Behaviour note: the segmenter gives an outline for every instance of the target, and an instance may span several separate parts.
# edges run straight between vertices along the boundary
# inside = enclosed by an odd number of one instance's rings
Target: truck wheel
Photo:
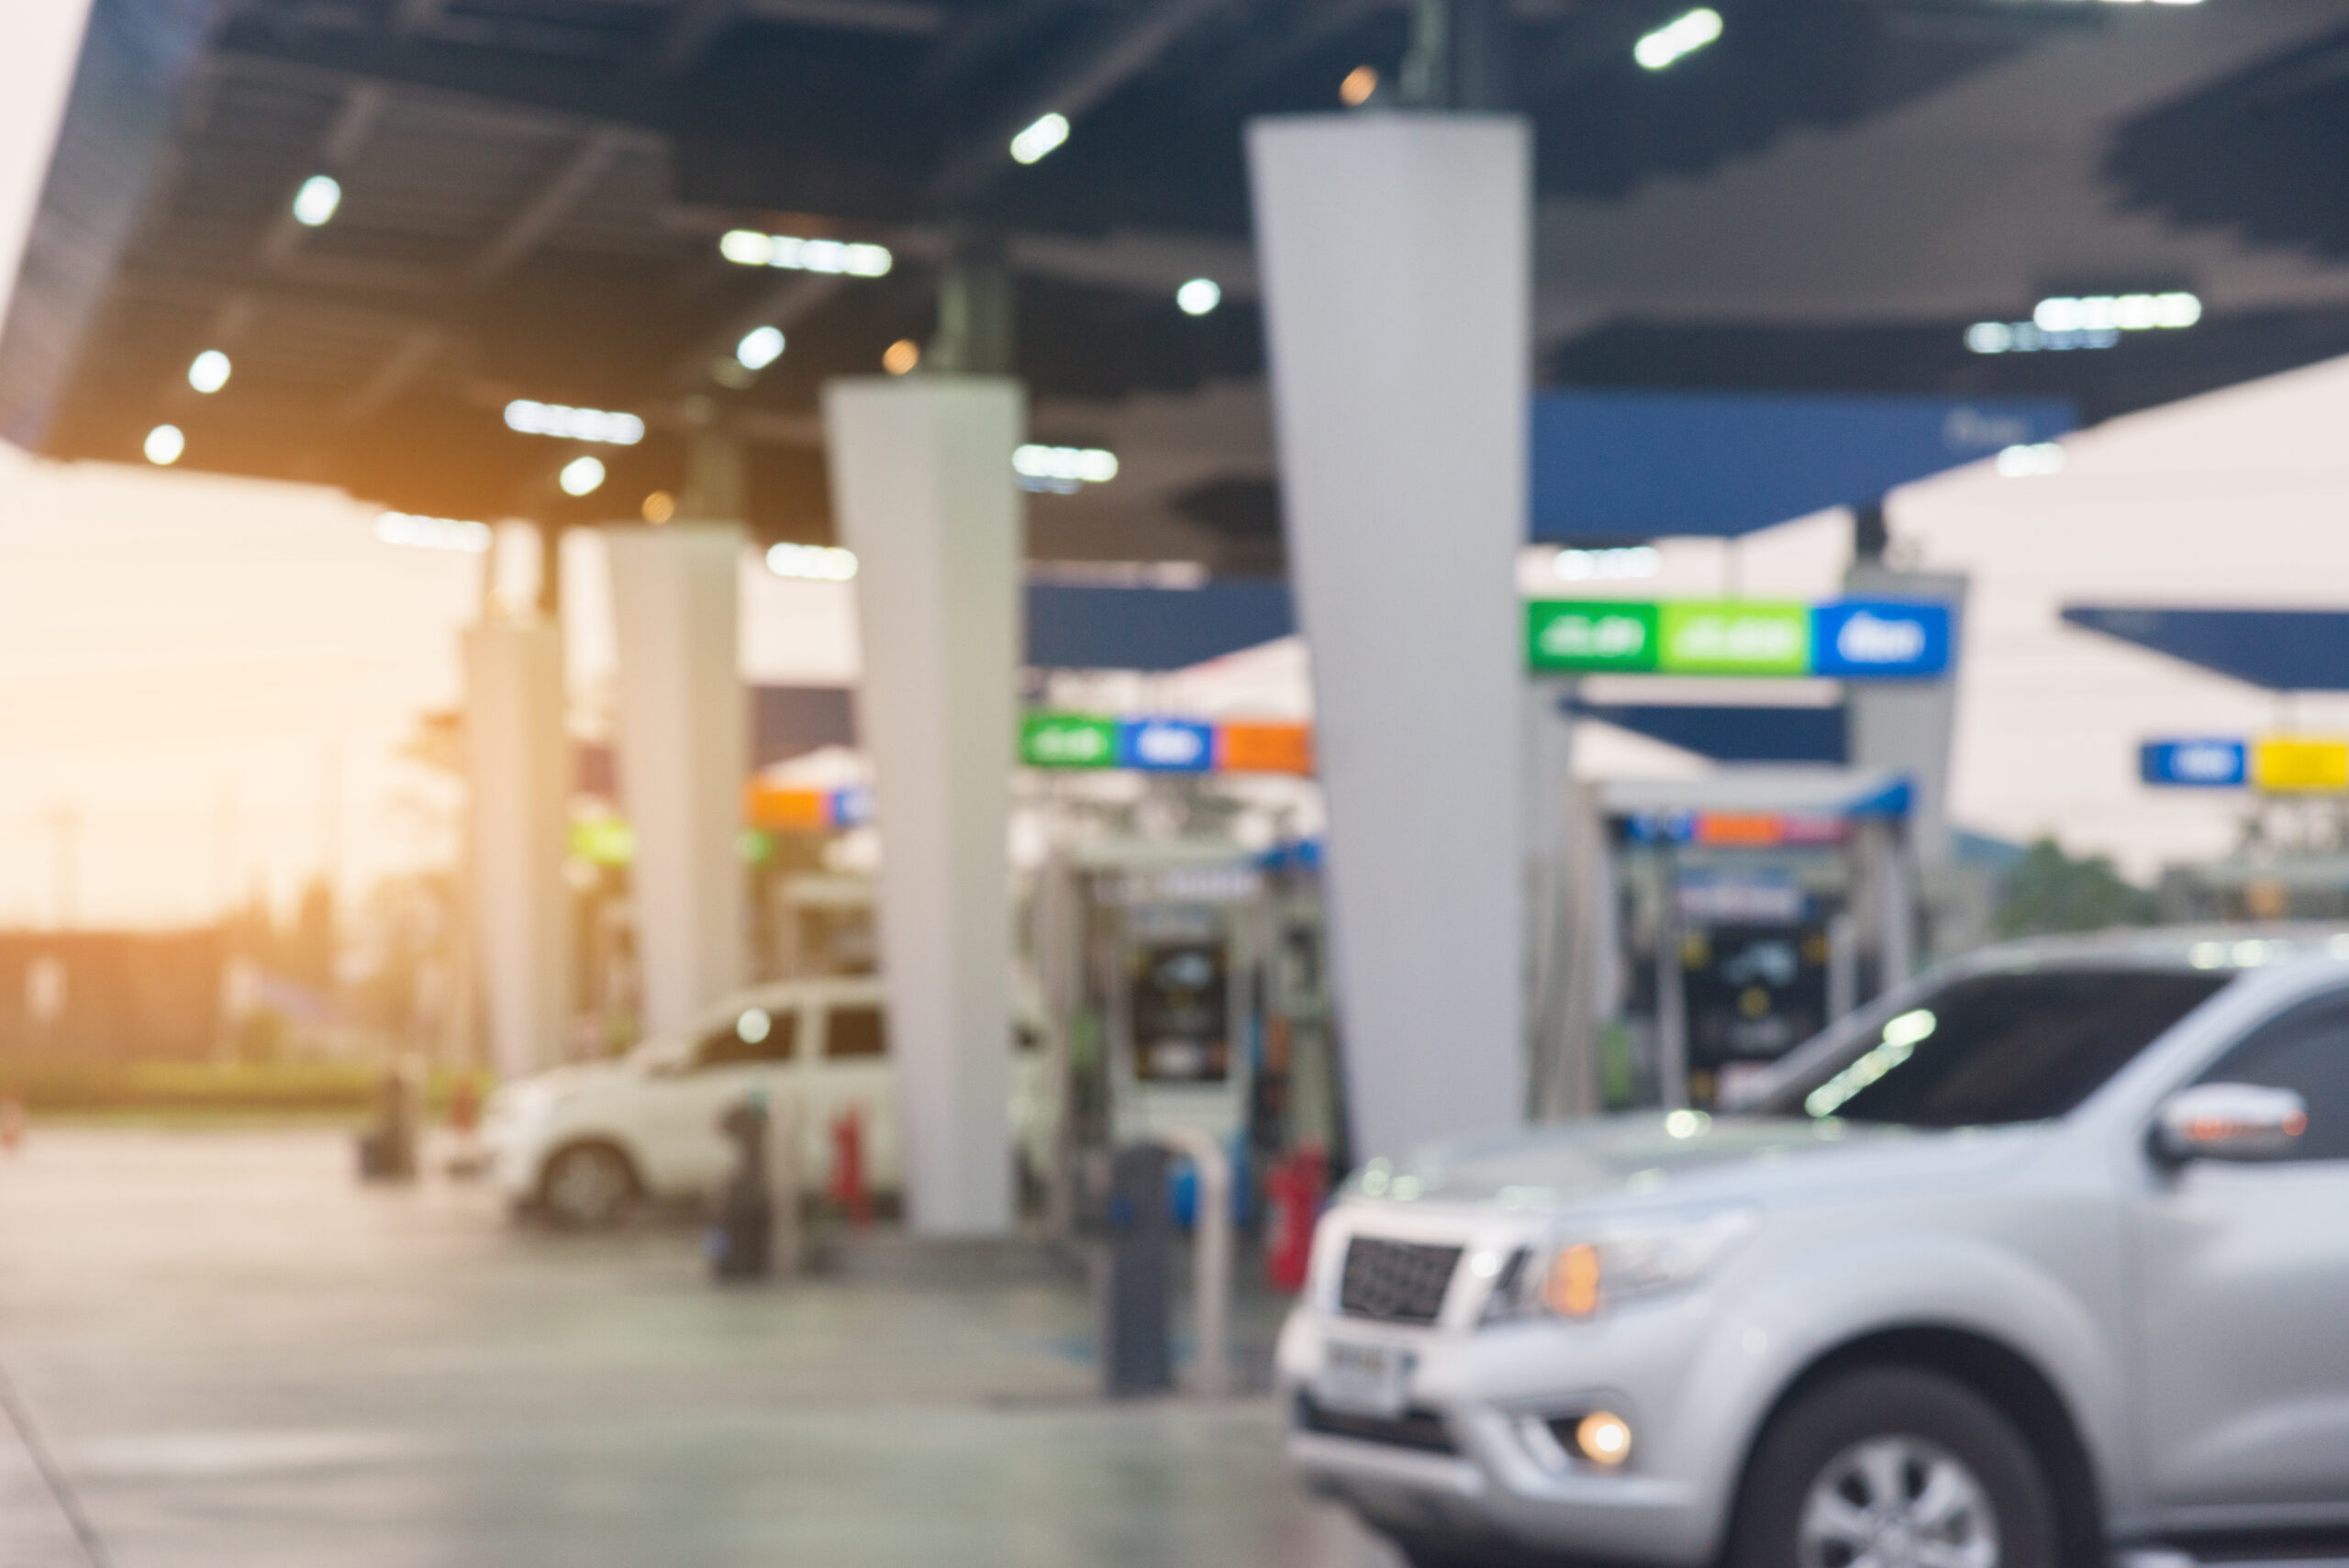
[[[570,1229],[598,1229],[616,1223],[638,1191],[633,1171],[625,1155],[607,1144],[576,1144],[559,1151],[547,1164],[541,1185],[541,1196],[548,1214],[559,1225]]]
[[[1840,1374],[1802,1396],[1767,1426],[1754,1451],[1732,1526],[1730,1568],[2057,1568],[2056,1528],[2048,1485],[2030,1443],[2001,1411],[1968,1388],[1940,1374],[1908,1367],[1873,1367]]]

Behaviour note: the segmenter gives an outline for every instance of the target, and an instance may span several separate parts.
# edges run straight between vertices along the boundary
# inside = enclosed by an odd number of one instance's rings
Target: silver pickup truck
[[[1986,951],[1885,997],[1798,1051],[1749,1089],[1740,1114],[1642,1113],[1453,1145],[1361,1170],[1322,1225],[1307,1294],[1284,1328],[1277,1360],[1294,1464],[1397,1542],[1413,1564],[1610,1562],[1770,1568],[2093,1568],[2117,1553],[2276,1557],[2349,1538],[2349,932],[2274,928],[2161,931],[2033,941]]]

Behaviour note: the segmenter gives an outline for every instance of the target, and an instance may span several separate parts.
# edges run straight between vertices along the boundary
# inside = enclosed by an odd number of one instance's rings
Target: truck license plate
[[[1325,1342],[1322,1370],[1312,1389],[1317,1401],[1331,1409],[1389,1418],[1399,1416],[1407,1406],[1410,1357],[1406,1352],[1386,1346],[1334,1340]]]

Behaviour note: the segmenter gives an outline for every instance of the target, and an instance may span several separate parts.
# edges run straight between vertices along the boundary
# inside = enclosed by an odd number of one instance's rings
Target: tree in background
[[[2153,924],[2157,917],[2154,895],[2121,877],[2109,856],[2071,857],[2053,837],[2042,837],[2033,842],[2005,876],[1993,923],[1998,936],[2010,937]]]

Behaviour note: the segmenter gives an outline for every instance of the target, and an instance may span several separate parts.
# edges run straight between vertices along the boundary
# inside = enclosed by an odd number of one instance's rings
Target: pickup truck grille
[[[1348,1245],[1341,1280],[1340,1308],[1346,1315],[1389,1322],[1426,1325],[1436,1321],[1450,1281],[1464,1249],[1458,1247],[1408,1242],[1357,1236]]]

